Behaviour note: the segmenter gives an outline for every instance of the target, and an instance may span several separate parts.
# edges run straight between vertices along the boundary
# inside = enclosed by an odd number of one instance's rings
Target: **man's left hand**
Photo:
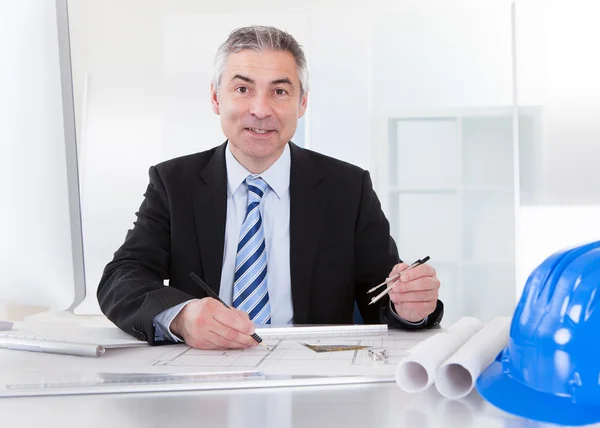
[[[437,304],[440,282],[436,275],[436,269],[426,263],[418,266],[402,274],[399,279],[392,282],[393,286],[389,293],[390,298],[398,315],[403,319],[410,322],[419,322],[432,313],[435,309]],[[393,277],[409,266],[404,263],[395,265],[388,277]]]

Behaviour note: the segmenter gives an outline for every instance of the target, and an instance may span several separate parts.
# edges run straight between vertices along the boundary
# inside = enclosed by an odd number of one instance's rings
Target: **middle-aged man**
[[[307,106],[308,76],[305,54],[292,35],[272,27],[248,27],[233,31],[217,51],[211,93],[212,108],[219,117],[227,142],[211,150],[166,161],[149,169],[150,182],[133,228],[106,267],[97,292],[102,311],[121,329],[153,345],[182,341],[201,349],[242,348],[257,345],[251,335],[258,324],[352,324],[355,301],[366,324],[384,322],[397,327],[411,329],[438,326],[443,314],[443,303],[437,299],[440,284],[433,267],[425,263],[400,276],[387,297],[370,306],[367,290],[404,269],[367,171],[356,166],[301,148],[290,141]],[[211,297],[189,277],[194,271],[233,309],[229,309]]]

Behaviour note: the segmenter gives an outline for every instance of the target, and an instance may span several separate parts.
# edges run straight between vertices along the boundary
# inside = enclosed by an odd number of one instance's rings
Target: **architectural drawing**
[[[265,342],[271,351],[258,347],[242,350],[212,351],[204,351],[181,346],[174,347],[153,360],[150,364],[155,367],[168,367],[174,369],[205,371],[216,370],[259,370],[267,374],[304,375],[354,375],[393,376],[398,362],[407,355],[407,351],[431,333],[408,333],[390,334],[386,333],[381,335],[336,338],[332,337],[321,338],[277,339],[266,339]],[[315,352],[303,345],[306,343],[319,346],[366,346],[368,348],[333,352]],[[374,361],[367,351],[373,348],[389,350],[387,361]]]

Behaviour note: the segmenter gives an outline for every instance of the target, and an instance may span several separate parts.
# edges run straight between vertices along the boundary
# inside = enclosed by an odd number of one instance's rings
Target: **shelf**
[[[390,118],[388,124],[389,154],[389,172],[385,178],[387,185],[385,192],[389,202],[392,231],[402,257],[409,263],[416,257],[431,256],[431,263],[443,285],[440,290],[440,296],[456,316],[467,314],[485,319],[506,313],[513,309],[515,300],[513,288],[507,288],[515,274],[514,210],[515,200],[512,107],[492,110],[482,109],[466,110],[458,109],[446,115],[433,111],[413,112],[406,117]],[[421,224],[427,227],[414,227]]]

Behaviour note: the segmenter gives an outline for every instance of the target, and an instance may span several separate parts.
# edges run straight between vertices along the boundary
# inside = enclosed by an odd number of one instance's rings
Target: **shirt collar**
[[[291,157],[289,144],[286,144],[280,157],[265,171],[259,175],[264,180],[280,199],[284,196],[289,189],[290,180]],[[228,197],[234,194],[250,173],[233,155],[230,148],[230,144],[228,143],[225,155],[228,183]]]

